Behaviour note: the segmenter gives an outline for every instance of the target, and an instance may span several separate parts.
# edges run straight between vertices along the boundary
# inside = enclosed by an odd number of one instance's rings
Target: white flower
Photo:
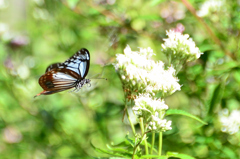
[[[144,54],[142,55],[146,56],[147,59],[151,58],[152,55],[156,55],[152,52],[154,51],[149,47],[147,48],[140,48],[140,54]]]
[[[149,123],[149,130],[158,131],[163,131],[170,130],[171,128],[171,121],[167,121],[166,119],[163,119],[165,112],[168,108],[168,107],[162,99],[152,99],[150,94],[141,94],[133,101],[135,101],[135,105],[133,108],[134,113],[139,117],[143,117],[145,123]]]
[[[153,97],[157,93],[162,93],[163,96],[171,94],[180,89],[180,85],[178,84],[178,80],[175,76],[175,71],[173,67],[171,67],[167,70],[164,69],[164,63],[160,61],[156,63],[156,62],[151,59],[151,56],[154,55],[153,51],[150,47],[146,48],[140,48],[139,52],[130,50],[132,49],[128,45],[124,50],[124,54],[117,54],[116,62],[114,65],[115,69],[118,73],[122,81],[124,90],[126,87],[130,90],[137,90],[138,93],[134,94],[145,93],[150,93]],[[128,95],[132,93],[130,92]]]
[[[221,123],[221,127],[222,125],[221,131],[231,134],[233,134],[239,132],[240,126],[240,118],[239,120],[240,115],[240,111],[238,110],[233,110],[229,115],[229,113],[228,109],[223,109],[219,114],[219,120]]]
[[[122,54],[117,54],[116,57],[117,55],[116,61],[117,59],[117,63],[114,65],[116,70],[117,70],[130,62],[130,59],[125,56]]]
[[[174,60],[178,59],[176,60],[192,61],[197,59],[201,56],[202,52],[201,53],[198,47],[197,48],[195,43],[191,38],[190,39],[188,34],[184,34],[184,36],[182,33],[173,31],[174,30],[168,30],[170,31],[166,31],[166,33],[168,36],[168,38],[163,40],[165,41],[163,45],[162,43],[163,53],[164,53],[169,56],[171,56],[171,59]]]
[[[159,114],[159,113],[164,111],[168,109],[168,107],[165,103],[164,100],[160,99],[152,99],[150,95],[151,94],[141,94],[134,100],[135,102],[135,107],[134,105],[133,109],[135,113],[136,114],[140,116],[144,116],[146,119],[150,117],[151,117],[152,114]]]
[[[141,68],[148,69],[154,61],[153,61],[150,59],[152,55],[155,55],[150,47],[146,49],[140,48],[140,50],[139,52],[135,51],[132,51],[128,44],[127,46],[124,50],[124,55],[122,54],[116,54],[118,55],[116,56],[121,55],[125,56],[126,59],[119,59],[122,61],[120,61],[117,59],[118,62],[122,64],[130,64],[130,63],[134,65],[139,68]]]
[[[172,121],[167,121],[166,119],[162,119],[155,115],[152,116],[152,120],[149,124],[149,127],[147,127],[151,130],[158,131],[163,131],[163,132],[167,130],[171,130],[172,129],[171,126]]]
[[[166,93],[171,94],[178,90],[180,90],[181,87],[179,83],[177,82],[179,81],[175,76],[175,70],[172,66],[167,69],[169,70],[165,70],[164,67],[164,63],[160,61],[154,65],[152,70],[149,73],[147,78],[150,83],[151,84],[147,86],[146,90],[155,92],[159,92],[159,89],[162,93]]]
[[[124,50],[124,54],[127,55],[131,54],[132,53],[131,49],[129,45],[128,44]]]
[[[197,11],[197,15],[201,17],[204,17],[211,14],[213,12],[219,11],[223,9],[224,9],[224,5],[225,1],[223,0],[206,0],[201,6],[199,10]]]

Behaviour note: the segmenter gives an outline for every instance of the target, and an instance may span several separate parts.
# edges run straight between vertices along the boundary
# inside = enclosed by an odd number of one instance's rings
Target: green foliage
[[[203,121],[199,118],[189,113],[182,110],[170,109],[168,111],[167,109],[166,116],[171,115],[181,115],[189,117],[198,121],[202,123],[203,124],[207,125],[207,123]]]
[[[60,1],[40,0],[31,1],[3,0],[0,4],[0,85],[1,89],[0,102],[0,158],[9,159],[24,159],[37,158],[41,159],[82,158],[108,158],[113,155],[122,158],[131,158],[134,147],[138,142],[133,141],[133,134],[125,135],[130,129],[129,123],[122,122],[124,103],[124,95],[120,81],[112,65],[116,53],[121,53],[128,43],[134,51],[139,47],[151,47],[156,55],[154,59],[166,62],[166,58],[161,52],[161,44],[166,36],[165,31],[175,27],[180,23],[185,27],[184,33],[190,35],[200,49],[204,53],[199,60],[186,64],[178,75],[182,90],[167,98],[167,103],[170,109],[167,113],[168,119],[172,120],[173,130],[163,133],[163,157],[158,157],[156,151],[157,143],[154,147],[154,155],[146,155],[136,151],[135,158],[190,158],[223,159],[228,158],[235,159],[240,158],[240,137],[239,133],[232,135],[221,132],[221,127],[218,117],[218,112],[224,108],[231,110],[239,109],[240,91],[240,73],[239,61],[240,55],[239,44],[240,16],[239,12],[240,8],[239,2],[235,0],[227,1],[223,8],[212,12],[204,17],[197,18],[193,13],[189,11],[184,1],[167,1],[163,0],[135,1],[123,0],[119,1],[109,0],[98,0],[94,1],[84,0],[64,0]],[[42,90],[38,83],[38,79],[44,72],[47,66],[55,62],[64,61],[82,47],[89,49],[91,56],[91,63],[88,78],[103,77],[109,80],[92,79],[91,87],[86,86],[77,93],[67,91],[47,96],[32,97]],[[189,2],[195,10],[199,10],[203,0]],[[150,146],[151,134],[147,141]],[[199,128],[198,122],[205,125]],[[141,141],[140,147],[145,147]],[[136,124],[138,134],[140,130]],[[180,114],[176,116],[172,114]]]

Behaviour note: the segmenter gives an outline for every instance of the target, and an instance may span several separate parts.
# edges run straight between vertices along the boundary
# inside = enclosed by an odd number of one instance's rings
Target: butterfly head
[[[76,90],[80,90],[83,86],[84,85],[86,84],[90,84],[91,80],[89,79],[83,79],[79,81],[78,80],[75,88]]]

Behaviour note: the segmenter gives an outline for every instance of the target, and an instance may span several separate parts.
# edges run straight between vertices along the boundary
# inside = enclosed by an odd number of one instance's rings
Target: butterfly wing
[[[46,95],[55,93],[70,89],[77,86],[86,76],[89,70],[90,59],[90,55],[88,50],[86,49],[82,49],[77,52],[71,57],[63,63],[56,63],[51,65],[47,67],[46,72],[46,73],[39,78],[39,82],[40,86],[44,89],[41,93],[38,94],[34,97],[41,95],[41,94]]]
[[[38,96],[43,94],[46,95],[51,94],[63,91],[69,89],[70,89],[76,86],[78,80],[77,78],[78,76],[79,75],[74,72],[64,68],[62,69],[53,69],[47,72],[39,78],[39,83],[40,85],[44,90],[40,93],[35,96]]]
[[[63,63],[55,63],[48,66],[45,72],[47,72],[53,69],[58,68],[66,68],[75,72],[80,75],[78,77],[82,79],[85,78],[88,73],[90,61],[90,55],[88,50],[84,48],[78,51],[71,57]]]
[[[71,57],[63,63],[61,64],[67,69],[71,70],[75,72],[80,75],[79,76],[78,79],[84,79],[88,73],[89,69],[90,61],[90,55],[88,50],[83,48],[84,49],[82,49],[78,51]]]
[[[56,63],[52,64],[49,66],[47,68],[45,72],[45,73],[53,69],[58,68],[63,64],[61,63]]]

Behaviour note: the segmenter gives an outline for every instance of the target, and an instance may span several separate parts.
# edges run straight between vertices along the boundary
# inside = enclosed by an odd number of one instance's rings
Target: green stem
[[[146,134],[150,132],[150,131],[146,132],[145,132],[138,143],[136,145],[134,148],[133,152],[132,159],[134,159],[134,156],[136,152],[137,148],[139,148],[139,146],[143,140]]]
[[[148,155],[149,154],[148,149],[148,147],[146,135],[144,132],[145,131],[143,122],[143,118],[141,116],[140,121],[140,126],[143,138],[144,138],[143,141],[144,139],[145,150],[145,154]]]
[[[158,155],[161,156],[162,152],[162,132],[159,132],[159,146]]]
[[[158,151],[158,155],[161,156],[162,154],[162,131],[160,131],[159,134],[159,145],[158,149],[159,147]],[[162,119],[164,116],[163,112],[162,111],[159,113],[159,117]]]
[[[127,116],[128,119],[131,127],[132,129],[132,131],[134,135],[134,137],[136,133],[134,125],[131,120],[130,117],[127,106],[127,102],[125,100],[125,109]]]
[[[153,150],[155,141],[155,132],[153,130],[152,135],[152,140],[150,152],[151,156],[153,154]]]
[[[167,63],[168,67],[170,67],[172,63],[172,59],[170,53],[168,56],[168,65]]]

